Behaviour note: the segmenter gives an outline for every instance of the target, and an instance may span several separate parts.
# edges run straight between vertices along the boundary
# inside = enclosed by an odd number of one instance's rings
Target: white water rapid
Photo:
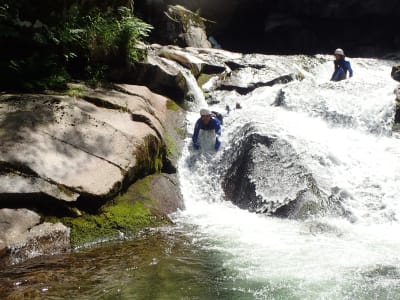
[[[231,281],[231,289],[243,292],[243,299],[400,299],[400,137],[392,132],[395,81],[390,78],[390,70],[394,62],[374,59],[350,59],[354,72],[354,78],[340,82],[329,82],[333,67],[332,57],[322,56],[309,57],[295,56],[260,56],[250,57],[260,63],[281,70],[282,74],[301,73],[304,79],[267,87],[260,87],[244,97],[233,91],[212,92],[212,97],[219,100],[219,104],[210,106],[211,110],[225,111],[225,105],[235,106],[236,101],[241,104],[242,109],[234,109],[225,117],[222,129],[222,146],[218,153],[198,153],[190,149],[190,135],[179,163],[178,171],[186,208],[174,216],[177,226],[190,227],[192,240],[206,249],[214,251],[219,258]],[[223,199],[220,176],[214,176],[216,165],[225,163],[221,160],[224,151],[231,147],[234,134],[250,121],[260,133],[271,134],[289,142],[299,156],[302,163],[313,175],[320,189],[329,194],[336,188],[343,192],[343,208],[349,212],[349,216],[316,216],[303,220],[292,220],[248,212]],[[199,116],[198,111],[188,113],[188,132],[192,133],[195,122]],[[251,75],[262,79],[269,71],[264,67]],[[284,105],[272,105],[276,100],[278,94],[284,92]],[[241,74],[246,81],[247,72]]]

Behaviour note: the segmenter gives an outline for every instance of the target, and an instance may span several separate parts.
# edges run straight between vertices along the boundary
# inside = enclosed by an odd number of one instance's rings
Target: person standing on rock
[[[194,149],[198,150],[201,147],[205,149],[213,147],[217,151],[219,150],[221,143],[219,140],[221,133],[221,124],[218,118],[212,116],[212,114],[210,110],[204,108],[200,110],[200,117],[196,122],[192,139]]]
[[[337,48],[334,53],[335,58],[334,63],[334,72],[331,78],[331,81],[338,81],[343,80],[347,78],[347,72],[349,73],[349,77],[353,77],[353,69],[352,71],[351,65],[349,61],[345,60],[345,56],[344,52],[341,48]]]

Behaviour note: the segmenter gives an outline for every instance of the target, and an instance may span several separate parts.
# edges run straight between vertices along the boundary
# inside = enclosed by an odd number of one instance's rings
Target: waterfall
[[[283,84],[258,88],[246,95],[240,95],[234,91],[214,91],[213,97],[219,100],[216,109],[240,102],[243,109],[234,110],[224,119],[221,150],[215,154],[196,153],[185,147],[178,169],[186,209],[175,216],[175,220],[180,227],[189,225],[195,228],[196,243],[207,249],[212,249],[218,252],[224,267],[234,274],[235,289],[249,292],[256,299],[386,299],[398,297],[400,272],[400,235],[400,139],[392,134],[394,98],[393,91],[396,84],[390,77],[390,70],[393,62],[375,59],[350,59],[355,73],[353,78],[339,82],[329,82],[333,66],[330,57],[319,55],[313,57],[293,56],[253,56],[247,58],[266,66],[241,74],[244,81],[257,77],[263,79],[268,73],[268,65],[280,70],[282,74],[295,73],[301,75],[302,79]],[[328,195],[340,194],[341,204],[348,214],[342,215],[315,215],[305,219],[284,219],[239,209],[226,198],[221,187],[222,178],[217,169],[226,167],[223,153],[235,147],[240,129],[250,122],[259,134],[277,137],[289,143],[299,157],[299,161],[312,175],[320,190]],[[192,132],[196,117],[189,114],[188,131]],[[256,188],[261,188],[264,179],[261,173],[259,178],[254,178]],[[187,145],[191,142],[188,136]]]

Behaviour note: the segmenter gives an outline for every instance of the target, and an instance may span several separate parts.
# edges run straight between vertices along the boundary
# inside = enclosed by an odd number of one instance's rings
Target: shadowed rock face
[[[156,41],[162,35],[158,23],[168,4],[180,4],[194,11],[199,9],[201,16],[216,22],[207,24],[208,34],[214,36],[224,49],[242,52],[282,53],[330,53],[337,47],[344,48],[349,56],[372,56],[385,54],[389,52],[398,51],[400,44],[400,39],[396,31],[397,21],[400,14],[400,4],[397,0],[371,1],[354,0],[350,1],[321,0],[305,1],[288,0],[280,1],[246,1],[242,0],[232,1],[223,0],[215,1],[199,0],[195,1],[181,0],[148,0],[136,4],[136,10],[157,28],[152,34]]]

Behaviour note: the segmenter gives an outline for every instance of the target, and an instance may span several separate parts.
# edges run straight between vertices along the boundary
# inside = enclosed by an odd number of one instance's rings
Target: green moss
[[[169,99],[168,99],[166,103],[166,106],[168,110],[178,111],[179,110],[179,106],[173,101]]]
[[[60,219],[54,218],[48,218],[45,220],[54,223],[61,222],[72,229],[70,235],[72,247],[78,247],[90,243],[107,240],[118,239],[121,233],[128,237],[132,237],[136,233],[146,228],[155,227],[166,224],[170,222],[168,218],[159,214],[156,201],[149,196],[149,186],[154,176],[149,176],[136,182],[130,187],[126,193],[115,198],[101,208],[99,214],[87,214],[77,217],[65,217]]]
[[[177,146],[172,136],[166,134],[165,139],[167,147],[166,149],[167,155],[168,156],[174,156],[174,157],[178,155],[178,151]]]
[[[67,95],[71,97],[74,97],[83,98],[84,94],[85,96],[85,91],[83,87],[79,86],[72,86],[70,85],[67,91]]]
[[[160,173],[162,169],[163,165],[163,156],[165,152],[164,146],[162,144],[158,139],[153,136],[149,136],[144,139],[144,143],[138,147],[136,151],[133,154],[136,156],[138,163],[137,162],[138,167],[137,172],[147,175],[153,173]]]
[[[61,192],[66,195],[69,196],[73,196],[74,194],[74,192],[70,190],[70,189],[65,186],[61,184],[58,184],[57,187],[60,191]]]
[[[170,11],[172,14],[171,19],[179,20],[181,23],[185,31],[187,31],[190,26],[194,25],[199,27],[205,30],[205,27],[204,20],[197,12],[195,13],[184,8],[184,7],[177,5],[173,6],[170,6]]]
[[[197,81],[198,85],[201,87],[208,81],[209,81],[212,76],[213,75],[207,74],[203,74],[203,73],[198,76]]]
[[[179,128],[176,127],[175,130],[181,138],[184,138],[186,134],[186,133],[185,129]]]

